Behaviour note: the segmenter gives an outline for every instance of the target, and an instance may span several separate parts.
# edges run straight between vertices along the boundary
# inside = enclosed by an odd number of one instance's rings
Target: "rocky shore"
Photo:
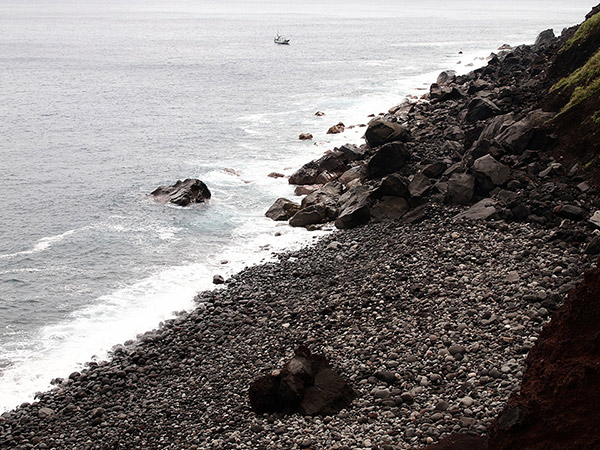
[[[596,398],[575,381],[544,387],[537,381],[543,372],[565,377],[559,365],[546,367],[540,348],[550,345],[570,353],[574,347],[561,346],[557,332],[544,331],[542,345],[537,338],[556,310],[563,339],[571,340],[578,325],[567,327],[563,304],[585,316],[586,304],[597,295],[597,271],[586,277],[592,288],[580,287],[575,308],[569,294],[600,252],[597,179],[593,127],[585,128],[585,151],[570,151],[574,141],[556,134],[567,114],[552,114],[542,108],[548,100],[558,109],[571,100],[567,92],[549,100],[554,62],[572,47],[579,51],[598,42],[573,27],[557,39],[545,32],[534,46],[523,46],[492,57],[487,66],[462,77],[447,72],[432,86],[426,102],[408,102],[381,116],[376,123],[390,123],[394,141],[370,139],[369,145],[340,149],[306,166],[291,180],[314,192],[311,203],[283,208],[277,215],[305,227],[332,221],[341,229],[308,248],[280,255],[277,263],[248,268],[225,282],[226,288],[197,294],[198,308],[149,332],[131,345],[116,347],[109,362],[92,363],[31,403],[0,415],[0,447],[26,449],[418,449],[460,432],[436,448],[488,448],[487,438],[480,438],[491,430],[490,448],[536,448],[525,434],[512,441],[508,434],[521,432],[537,420],[552,422],[553,410],[536,389],[566,389],[576,384],[578,396]],[[253,413],[247,392],[254,379],[280,369],[300,344],[323,356],[357,394],[351,405],[332,415]],[[590,415],[561,421],[563,436],[577,428],[580,439],[545,448],[594,448],[588,433],[594,433]],[[598,371],[597,323],[584,323],[589,344],[586,365],[582,374]],[[593,111],[596,98],[582,100],[586,110]],[[598,10],[587,18],[596,24]],[[538,374],[524,376],[528,366]],[[586,62],[576,61],[572,72]]]

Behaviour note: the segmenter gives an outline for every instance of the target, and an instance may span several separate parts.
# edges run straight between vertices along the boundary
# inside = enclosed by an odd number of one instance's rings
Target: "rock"
[[[321,111],[317,111],[314,115],[318,117],[326,116],[325,115],[325,113]]]
[[[334,371],[330,368],[329,363],[324,356],[312,354],[307,347],[301,345],[295,352],[295,356],[284,365],[283,369],[276,374],[260,377],[253,382],[249,389],[250,404],[254,412],[260,414],[268,412],[275,412],[292,413],[299,412],[305,415],[331,415],[350,405],[356,394],[352,388]]]
[[[475,179],[472,175],[463,173],[455,173],[449,178],[447,185],[447,190],[446,199],[450,204],[467,205],[471,200],[473,196],[475,183]]]
[[[337,151],[328,153],[316,160],[311,161],[300,168],[289,178],[289,183],[299,185],[324,184],[338,177],[348,168],[346,160],[342,152]]]
[[[596,211],[595,212],[589,220],[589,222],[596,226],[596,227],[600,228],[600,210]]]
[[[375,377],[384,382],[390,384],[394,383],[399,380],[396,377],[395,373],[391,371],[379,371],[375,373]]]
[[[324,186],[321,184],[316,184],[312,185],[298,185],[294,190],[294,194],[298,196],[307,195],[308,195],[322,188]]]
[[[311,140],[313,139],[313,135],[310,133],[301,133],[299,136],[299,140]]]
[[[337,180],[344,185],[348,185],[351,181],[364,179],[366,176],[366,167],[364,164],[362,165],[355,166],[349,169],[341,175]]]
[[[490,155],[486,155],[476,160],[473,164],[473,170],[477,177],[485,177],[486,179],[484,184],[488,185],[488,181],[491,182],[491,187],[503,185],[510,177],[510,168],[507,166],[499,162]]]
[[[554,33],[553,29],[549,29],[542,31],[537,37],[534,44],[534,47],[538,47],[545,46],[550,43],[553,42],[556,37]]]
[[[333,220],[337,213],[338,202],[342,193],[342,185],[337,181],[333,181],[326,184],[319,189],[307,195],[301,202],[301,209],[316,205],[322,205],[332,210],[334,212],[330,216]]]
[[[535,150],[545,147],[548,141],[547,134],[543,129],[544,124],[553,117],[553,113],[548,113],[539,109],[531,112],[523,119],[507,126],[496,135],[495,139],[496,141],[516,154],[521,154],[524,150],[529,149]]]
[[[389,122],[382,118],[375,118],[369,122],[367,129],[365,132],[365,139],[369,147],[377,147],[387,143],[399,141],[400,142],[407,142],[410,138],[410,133],[407,127],[394,122]]]
[[[345,125],[341,122],[339,122],[339,123],[333,126],[328,129],[327,134],[338,134],[344,132],[345,128]]]
[[[423,168],[422,173],[429,178],[438,178],[444,173],[447,168],[447,164],[441,161],[430,164]]]
[[[553,211],[557,216],[571,220],[580,221],[584,219],[586,215],[586,211],[582,208],[574,205],[566,204],[559,206],[555,207]]]
[[[432,188],[432,184],[430,180],[423,173],[419,172],[420,173],[415,174],[413,178],[408,187],[411,197],[416,197],[418,198],[426,196]]]
[[[451,355],[462,354],[463,354],[466,352],[466,348],[464,346],[456,344],[452,344],[448,349]]]
[[[456,79],[456,71],[454,70],[445,70],[440,73],[437,78],[437,84],[440,85],[446,85],[452,82]]]
[[[43,407],[38,410],[38,416],[40,419],[44,419],[52,416],[55,414],[53,409],[45,407]]]
[[[370,200],[369,198],[370,192],[365,186],[356,186],[358,187],[352,188],[341,196],[338,204],[340,213],[335,222],[335,226],[340,229],[346,229],[351,228],[368,223],[370,219]]]
[[[493,102],[485,98],[480,97],[476,97],[468,103],[467,108],[466,120],[469,122],[474,122],[487,119],[494,116],[501,114],[502,112]]]
[[[600,254],[600,236],[595,236],[589,243],[586,247],[585,249],[585,253],[589,255],[596,255]]]
[[[467,210],[455,216],[455,219],[459,219],[464,218],[476,220],[488,220],[493,219],[497,217],[497,210],[495,207],[495,201],[489,198],[485,198],[477,203]]]
[[[407,178],[399,174],[395,173],[385,177],[381,181],[380,185],[373,191],[372,197],[378,199],[379,199],[385,196],[408,198],[410,197],[410,193],[408,189],[409,181]]]
[[[365,145],[359,146],[351,144],[344,144],[336,150],[342,152],[345,158],[349,161],[355,161],[364,159],[366,151]]]
[[[407,213],[410,208],[406,199],[399,197],[384,196],[381,200],[372,207],[370,213],[372,220],[376,222],[382,222],[388,220],[396,220],[402,218]]]
[[[367,175],[371,178],[381,177],[395,172],[402,168],[410,158],[410,154],[405,144],[401,142],[392,142],[382,146],[369,160],[367,164]]]
[[[271,218],[272,220],[279,221],[288,220],[295,214],[300,210],[300,205],[287,199],[283,198],[278,198],[274,203],[268,210],[265,214],[265,216]]]
[[[552,175],[560,174],[563,170],[563,168],[562,164],[558,163],[550,163],[547,168],[541,171],[538,175],[540,178],[544,178],[549,176]]]
[[[284,174],[276,172],[272,172],[267,175],[267,176],[271,178],[283,178],[284,176]]]
[[[173,186],[161,186],[151,193],[157,201],[165,203],[169,202],[181,206],[186,206],[193,203],[203,203],[211,198],[211,194],[207,186],[200,179],[187,179],[183,181],[178,180]]]
[[[214,275],[213,278],[213,284],[219,285],[220,284],[224,284],[225,282],[225,280],[223,276],[219,275]]]
[[[289,224],[294,227],[303,227],[309,225],[324,223],[330,220],[329,217],[329,212],[327,207],[321,204],[316,204],[300,210],[289,220]]]

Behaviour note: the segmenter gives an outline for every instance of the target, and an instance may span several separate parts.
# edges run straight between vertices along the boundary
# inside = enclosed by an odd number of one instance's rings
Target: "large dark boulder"
[[[329,208],[321,204],[316,204],[300,210],[293,216],[289,219],[289,225],[296,227],[303,227],[309,225],[319,224],[328,222],[330,220],[331,212]]]
[[[199,179],[187,179],[183,181],[179,180],[172,186],[161,186],[159,187],[151,193],[157,201],[165,203],[169,202],[181,206],[186,206],[195,203],[203,203],[211,198],[211,193],[207,186]]]
[[[485,98],[480,97],[476,97],[468,103],[467,108],[466,120],[469,122],[474,122],[487,119],[500,114],[503,112],[493,102]]]
[[[407,213],[410,208],[406,199],[399,197],[384,196],[381,200],[372,207],[370,212],[372,220],[376,222],[381,222],[391,220],[396,220],[402,218]]]
[[[300,205],[287,199],[283,198],[278,198],[274,203],[268,210],[265,214],[265,216],[273,220],[278,221],[288,220],[300,210]]]
[[[473,162],[473,171],[477,177],[487,189],[491,190],[493,187],[502,185],[510,178],[510,168],[498,161],[490,155],[484,155]]]
[[[297,185],[324,184],[336,178],[348,169],[347,163],[348,161],[343,153],[339,151],[335,151],[326,154],[320,158],[309,162],[304,165],[289,177],[289,183]]]
[[[284,365],[281,370],[254,380],[249,389],[250,404],[254,412],[258,414],[280,412],[291,414],[298,413],[305,415],[332,415],[349,406],[356,397],[356,393],[330,366],[324,355],[312,354],[306,346],[301,345],[296,349],[294,357]]]
[[[407,142],[410,138],[410,133],[407,127],[397,123],[388,121],[382,118],[375,118],[369,122],[365,135],[365,139],[370,148],[377,147],[394,141]]]
[[[340,229],[346,229],[351,228],[368,223],[370,219],[370,210],[371,202],[369,189],[363,186],[357,186],[350,189],[340,197],[338,206],[339,214],[335,222],[335,226]]]
[[[542,110],[533,110],[526,117],[505,127],[496,135],[495,140],[515,154],[520,154],[527,149],[539,149],[544,148],[552,141],[545,129],[545,124],[553,117],[552,113],[543,112]]]
[[[411,196],[408,188],[410,182],[407,178],[397,173],[394,173],[383,178],[379,186],[373,191],[372,198],[379,199],[385,196],[400,197],[408,199]]]
[[[448,202],[452,204],[467,205],[472,199],[474,192],[475,179],[472,175],[464,173],[454,173],[448,181],[447,186],[446,198]]]
[[[410,158],[410,153],[405,144],[401,142],[392,142],[382,146],[371,158],[367,164],[367,173],[368,177],[373,178],[381,177],[398,171],[404,166]]]

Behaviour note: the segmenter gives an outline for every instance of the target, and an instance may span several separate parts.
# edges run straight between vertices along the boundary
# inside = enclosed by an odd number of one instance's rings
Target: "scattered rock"
[[[157,201],[164,203],[169,202],[181,206],[186,206],[195,203],[203,203],[211,198],[211,194],[207,186],[200,179],[187,179],[183,181],[178,180],[173,186],[161,186],[151,193]]]

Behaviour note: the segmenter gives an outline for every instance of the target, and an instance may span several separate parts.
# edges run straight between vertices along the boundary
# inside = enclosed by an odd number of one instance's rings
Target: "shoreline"
[[[35,448],[246,448],[367,448],[398,449],[430,444],[453,432],[485,433],[511,393],[518,389],[527,352],[532,348],[541,329],[592,260],[578,243],[556,236],[556,221],[506,222],[497,217],[486,221],[462,221],[456,217],[468,207],[447,205],[437,197],[422,203],[420,222],[391,221],[328,234],[312,246],[278,255],[279,262],[246,268],[228,280],[227,289],[201,292],[196,297],[198,307],[141,336],[134,346],[116,348],[108,361],[93,363],[49,392],[43,393],[36,404],[27,404],[0,416],[0,444],[21,445],[25,441]],[[247,388],[254,377],[279,367],[298,343],[306,343],[312,350],[323,353],[360,394],[350,409],[322,418],[272,414],[257,416],[248,409]],[[440,103],[424,109],[422,114],[453,111]],[[587,230],[584,223],[567,224],[566,230],[573,234]],[[22,421],[31,434],[6,432]],[[434,153],[434,140],[422,159]]]

